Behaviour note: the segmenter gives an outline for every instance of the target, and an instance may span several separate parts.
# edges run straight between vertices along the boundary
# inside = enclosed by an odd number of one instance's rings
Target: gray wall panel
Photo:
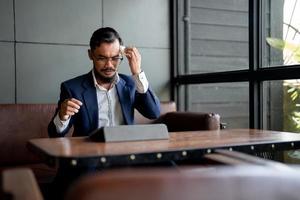
[[[0,14],[1,12],[0,21],[0,30],[1,28],[0,35],[0,40],[9,41],[13,41],[14,39],[14,26],[13,7],[13,1],[11,0],[1,0],[0,3]]]
[[[234,57],[236,58],[228,57],[218,57],[212,56],[214,57],[204,56],[191,56],[190,68],[190,72],[193,73],[205,73],[212,72],[225,71],[229,69],[232,70],[238,70],[247,68],[249,63],[248,58],[242,57]]]
[[[1,56],[1,83],[9,82],[8,86],[3,84],[0,89],[3,95],[0,102],[23,103],[57,103],[61,82],[87,72],[91,69],[92,65],[87,56],[89,40],[93,32],[102,25],[115,27],[120,33],[127,45],[133,44],[140,48],[143,55],[143,67],[151,84],[161,100],[170,100],[170,94],[170,40],[169,18],[170,12],[169,1],[127,0],[88,0],[84,1],[78,0],[54,0],[50,1],[44,0],[0,0],[0,41],[11,41],[9,50],[1,46],[1,52],[8,51]],[[14,45],[16,45],[16,64],[14,64]],[[153,60],[158,64],[152,65]],[[16,41],[13,40],[16,35]]]
[[[191,11],[191,22],[194,23],[214,24],[215,25],[227,25],[236,26],[247,27],[248,23],[248,13],[246,12],[236,12],[232,11],[216,10],[212,10],[205,8],[192,8]]]
[[[197,102],[202,103],[217,103],[230,102],[234,103],[241,102],[248,102],[248,98],[247,94],[249,86],[248,85],[250,84],[245,83],[241,83],[236,83],[228,84],[230,83],[224,83],[223,86],[221,84],[215,85],[208,84],[207,86],[195,85],[191,85],[190,88],[190,97],[197,100]]]
[[[104,26],[112,26],[117,28],[122,36],[126,44],[130,45],[134,45],[142,47],[151,47],[170,48],[170,35],[169,37],[170,32],[169,27],[170,22],[169,15],[169,1],[161,0],[125,0],[104,0],[103,9]]]
[[[248,28],[246,27],[233,27],[221,25],[219,25],[221,26],[209,24],[211,25],[204,24],[198,25],[200,24],[192,24],[191,27],[191,37],[195,39],[205,39],[210,40],[208,39],[219,40],[223,40],[236,41],[247,42],[248,40]]]
[[[209,0],[200,0],[202,1],[196,0],[191,0],[191,7],[202,7],[210,9],[230,10],[241,11],[248,11],[248,0]]]
[[[0,77],[0,103],[14,103],[15,101],[15,75],[14,54],[14,44],[12,43],[0,42],[0,72],[1,70]]]
[[[17,41],[52,43],[88,44],[90,36],[95,29],[101,26],[101,0],[87,0],[83,1],[79,0],[50,0],[52,1],[44,0],[16,0],[16,35]]]
[[[53,45],[31,44],[18,44],[17,49],[17,103],[56,103],[58,100],[60,88],[60,83],[65,80],[69,79],[87,72],[92,69],[92,65],[88,57],[87,50],[88,47],[73,46]]]
[[[152,88],[156,93],[159,97],[160,100],[164,101],[168,101],[170,98],[170,84],[169,86],[170,78],[170,58],[169,60],[170,54],[170,50],[166,49],[153,49],[139,48],[139,50],[142,56],[142,69],[144,70]],[[121,73],[130,74],[131,74],[130,71],[128,63],[126,58],[125,58],[122,63],[119,70]]]
[[[243,103],[228,102],[226,103],[212,105],[214,104],[208,105],[210,104],[205,105],[198,103],[200,104],[192,104],[194,105],[190,108],[188,109],[191,111],[208,112],[212,112],[220,114],[222,118],[236,118],[245,117],[245,118],[249,116],[249,108],[248,110],[249,105],[247,102]]]
[[[221,0],[200,0],[202,1],[191,0],[191,27],[190,34],[191,38],[190,54],[191,56],[189,70],[190,73],[202,73],[244,69],[248,68],[249,63],[248,54],[249,56],[248,48],[248,0]]]
[[[192,55],[209,56],[214,56],[216,57],[221,56],[226,57],[230,57],[233,59],[237,57],[248,58],[248,43],[246,42],[225,41],[203,40],[193,40],[192,39],[191,44]]]

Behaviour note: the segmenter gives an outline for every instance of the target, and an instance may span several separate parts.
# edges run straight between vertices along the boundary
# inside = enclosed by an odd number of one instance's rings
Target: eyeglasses
[[[102,56],[98,56],[100,57],[96,57],[96,60],[102,64],[105,64],[109,61],[111,61],[111,63],[116,64],[120,63],[123,59],[123,57],[121,56],[108,57]]]

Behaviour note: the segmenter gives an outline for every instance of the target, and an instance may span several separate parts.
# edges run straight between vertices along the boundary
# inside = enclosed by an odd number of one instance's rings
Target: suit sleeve
[[[61,89],[60,98],[58,102],[57,108],[54,115],[51,120],[48,126],[48,133],[49,137],[64,137],[69,131],[72,126],[73,122],[72,117],[70,120],[68,125],[64,131],[60,133],[57,132],[56,127],[54,123],[54,119],[58,112],[60,107],[60,104],[66,99],[71,97],[70,93],[68,89],[64,83],[61,84]]]
[[[135,107],[141,114],[147,118],[151,119],[155,119],[159,117],[160,115],[160,102],[153,91],[152,91],[151,87],[149,87],[146,93],[141,94],[141,93],[136,92],[135,95]]]

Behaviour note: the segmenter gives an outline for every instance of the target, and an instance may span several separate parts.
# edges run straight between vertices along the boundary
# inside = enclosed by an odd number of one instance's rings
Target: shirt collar
[[[92,69],[92,73],[94,84],[94,86],[100,88],[101,89],[105,89],[106,91],[106,89],[102,87],[102,86],[98,84],[96,79],[94,69]],[[111,87],[112,89],[114,86],[115,85],[120,81],[120,78],[118,72],[116,72],[116,77],[114,81],[112,82]]]

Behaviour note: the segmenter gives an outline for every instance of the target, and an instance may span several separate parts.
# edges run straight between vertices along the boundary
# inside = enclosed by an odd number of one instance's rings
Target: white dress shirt
[[[119,99],[116,88],[116,84],[117,84],[119,80],[119,76],[117,73],[117,78],[112,84],[111,88],[107,90],[107,89],[98,84],[95,77],[94,70],[92,70],[93,79],[96,88],[96,92],[98,107],[98,128],[105,126],[112,126],[124,124],[123,114],[122,111]],[[141,73],[133,76],[136,86],[137,92],[142,93],[146,93],[148,89],[149,85],[148,81],[144,72],[142,71]],[[60,120],[58,113],[53,120],[56,127],[57,132],[59,133],[63,132],[68,125],[71,118],[65,121]]]

